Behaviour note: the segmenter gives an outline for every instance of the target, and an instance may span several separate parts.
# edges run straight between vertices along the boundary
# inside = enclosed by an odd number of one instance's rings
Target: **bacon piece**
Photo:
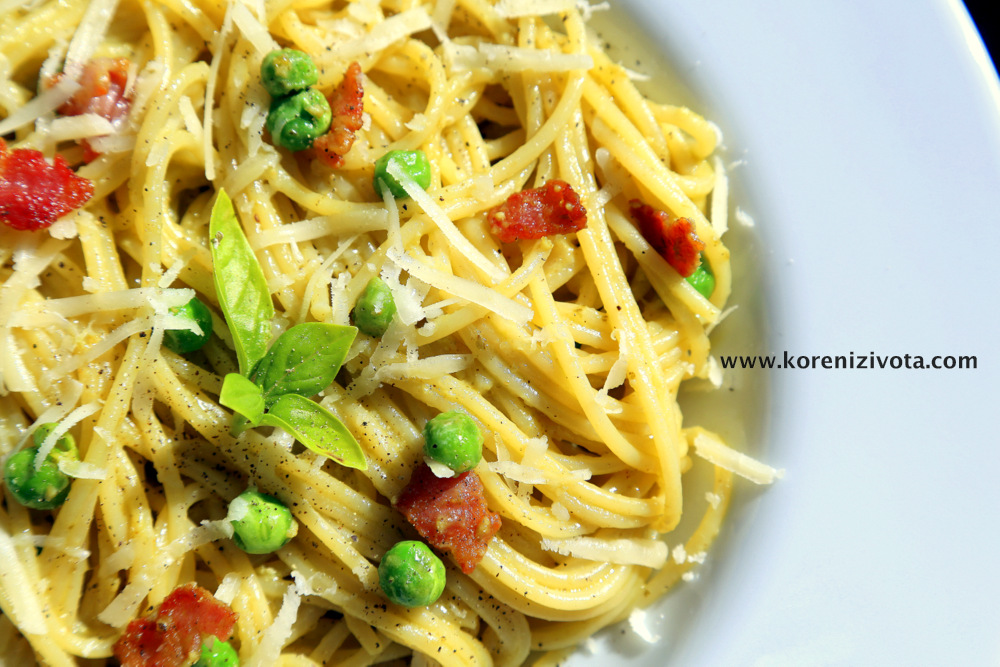
[[[426,464],[420,464],[395,505],[425,540],[439,550],[451,553],[464,573],[471,573],[486,553],[489,542],[500,528],[501,522],[499,515],[490,511],[486,503],[482,482],[473,470],[450,478],[438,478]]]
[[[180,667],[190,664],[199,657],[202,644],[213,635],[224,641],[232,635],[237,615],[228,606],[217,600],[206,590],[194,584],[186,584],[175,589],[164,600],[155,616],[133,620],[114,646],[114,654],[123,667]]]
[[[363,127],[363,77],[360,65],[355,60],[348,68],[344,77],[329,99],[332,115],[332,121],[328,133],[316,139],[313,144],[317,156],[328,165],[334,168],[340,168],[344,162],[343,156],[350,150],[355,139],[355,133]]]
[[[19,148],[8,152],[6,143],[0,138],[0,221],[15,229],[22,230],[34,230],[49,227],[60,217],[86,203],[93,194],[93,184],[88,180],[75,174],[61,156],[56,156],[51,165],[46,161],[42,153],[36,150]]]
[[[689,219],[683,217],[674,219],[665,211],[658,210],[633,198],[630,202],[630,211],[633,218],[638,224],[642,235],[659,254],[683,277],[691,276],[698,267],[700,262],[699,252],[704,249],[704,244],[695,233],[693,225]]]
[[[490,210],[486,216],[492,232],[501,242],[508,243],[523,239],[537,239],[547,236],[578,231],[586,226],[586,209],[581,205],[579,195],[564,181],[556,179],[547,182],[541,187],[522,191],[512,195],[501,205]]]
[[[79,78],[80,87],[71,98],[58,108],[58,112],[65,116],[71,116],[92,113],[99,115],[109,121],[116,131],[124,125],[128,115],[132,101],[127,92],[128,75],[130,62],[127,58],[97,58],[87,62]],[[99,153],[93,149],[85,138],[80,143],[84,148],[84,160],[89,163],[98,157]],[[47,87],[54,85],[63,75],[57,74],[46,82]]]

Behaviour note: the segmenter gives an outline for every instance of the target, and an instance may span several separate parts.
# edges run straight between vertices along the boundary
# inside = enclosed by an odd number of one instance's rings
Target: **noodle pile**
[[[38,424],[56,422],[75,437],[83,457],[66,504],[51,512],[24,509],[5,489],[0,521],[0,654],[18,664],[102,664],[128,622],[152,609],[177,585],[195,580],[239,614],[234,642],[245,665],[360,665],[412,658],[413,664],[514,665],[537,659],[554,663],[595,632],[657,599],[704,557],[728,505],[732,474],[720,464],[697,494],[682,490],[697,438],[713,451],[731,452],[711,433],[684,425],[675,398],[683,379],[715,377],[708,337],[730,292],[724,175],[713,157],[716,128],[688,109],[646,100],[623,68],[609,60],[573,3],[469,0],[287,0],[47,1],[4,4],[0,30],[0,131],[11,145],[62,155],[95,185],[93,199],[45,232],[0,231],[0,455],[22,448]],[[392,288],[400,312],[380,341],[359,335],[340,376],[318,399],[353,431],[369,462],[366,472],[348,469],[304,449],[282,431],[261,428],[230,436],[231,413],[217,403],[222,376],[237,369],[232,341],[214,291],[207,222],[220,189],[228,192],[263,270],[276,307],[275,334],[307,320],[348,325],[350,310],[369,279],[379,274]],[[465,576],[447,557],[448,586],[437,604],[412,610],[389,604],[378,589],[377,564],[391,544],[416,534],[392,505],[422,459],[421,427],[445,409],[469,412],[485,434],[484,459],[476,469],[503,527],[474,573]],[[339,170],[272,146],[263,126],[269,100],[257,74],[264,54],[282,46],[311,53],[320,69],[319,90],[329,95],[353,60],[363,69],[365,124]],[[502,245],[491,236],[485,214],[513,193],[558,178],[570,183],[587,209],[587,228],[577,233]],[[92,57],[127,57],[132,104],[127,122],[113,133],[84,117],[60,117],[43,80],[62,70],[67,80]],[[631,197],[692,221],[717,282],[706,300],[652,249],[627,214]],[[300,524],[298,536],[273,555],[251,556],[234,547],[223,521],[229,501],[251,484],[284,500]],[[425,150],[434,171],[427,195],[386,205],[372,191],[373,162],[390,149]],[[161,346],[164,329],[177,327],[168,310],[196,295],[213,309],[214,335],[203,351],[183,358]],[[701,518],[677,535],[685,495]],[[100,155],[85,163],[81,138]],[[551,8],[545,17],[522,11],[530,6]]]

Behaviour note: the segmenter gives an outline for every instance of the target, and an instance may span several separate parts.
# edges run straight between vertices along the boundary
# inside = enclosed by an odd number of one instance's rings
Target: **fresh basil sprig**
[[[240,372],[248,376],[259,360],[265,355],[271,336],[271,320],[274,315],[272,300],[261,268],[243,232],[230,199],[224,191],[220,190],[210,218],[210,233],[215,289],[235,344]]]
[[[367,467],[360,445],[337,417],[310,398],[330,385],[337,374],[357,333],[356,327],[321,323],[304,323],[289,328],[269,347],[273,304],[260,266],[241,228],[231,201],[221,189],[209,220],[216,292],[236,346],[240,372],[226,374],[220,394],[220,403],[237,412],[233,430],[266,425],[282,428],[310,449],[350,467],[363,469]]]
[[[312,450],[331,458],[348,467],[364,470],[367,466],[363,453],[350,431],[332,414],[316,402],[296,394],[291,393],[281,395],[264,415],[262,420],[263,424],[279,427],[289,433]]]
[[[358,330],[354,327],[319,323],[303,323],[288,329],[276,340],[260,362],[253,374],[254,380],[265,389],[264,399],[269,406],[283,394],[293,393],[308,398],[318,393],[331,384],[344,361]]]

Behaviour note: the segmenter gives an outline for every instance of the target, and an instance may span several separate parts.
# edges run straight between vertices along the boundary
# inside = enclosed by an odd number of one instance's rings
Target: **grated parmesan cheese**
[[[592,473],[586,469],[571,470],[564,473],[554,473],[512,461],[495,461],[487,464],[488,469],[510,480],[526,484],[562,484],[575,481],[586,481],[590,479]]]
[[[629,79],[633,81],[644,82],[652,80],[652,76],[648,74],[629,69],[629,68],[622,67],[622,68]]]
[[[723,369],[714,355],[709,355],[707,363],[707,371],[708,379],[715,388],[718,388],[722,386],[724,376]]]
[[[451,70],[469,70],[483,68],[498,72],[562,72],[578,70],[590,70],[593,66],[593,59],[586,53],[565,53],[557,51],[482,43],[477,47],[447,43],[444,52],[446,63]]]
[[[422,113],[417,113],[409,120],[403,126],[415,132],[420,132],[426,129],[428,125],[427,117]]]
[[[337,582],[331,577],[320,572],[313,572],[311,576],[307,576],[297,570],[291,570],[291,576],[296,586],[302,595],[310,595],[333,599],[333,597],[339,589]]]
[[[214,597],[227,605],[231,605],[239,591],[241,584],[241,578],[234,572],[228,572],[223,578],[215,592]]]
[[[532,318],[533,312],[531,308],[504,296],[492,289],[477,282],[439,271],[406,254],[395,247],[390,247],[387,251],[387,257],[396,263],[414,277],[440,290],[481,306],[502,317],[518,324],[525,324]]]
[[[416,7],[377,22],[370,32],[360,37],[349,40],[339,44],[330,57],[317,59],[317,66],[327,65],[335,56],[338,61],[350,61],[366,53],[373,53],[380,52],[394,43],[415,33],[432,28],[431,18],[423,7]],[[352,2],[352,7],[358,4]]]
[[[187,553],[201,546],[232,535],[225,526],[226,520],[206,521],[188,531],[173,541],[166,543],[166,533],[161,532],[156,535],[157,558],[155,566],[132,573],[128,584],[97,616],[100,621],[117,628],[122,628],[135,617],[142,602],[152,589],[159,572],[164,572]],[[130,544],[133,556],[135,548],[144,548],[148,545],[144,539],[140,545]],[[116,562],[115,566],[129,567],[132,562],[126,562]],[[118,551],[107,560],[116,559]]]
[[[381,366],[374,372],[374,381],[379,382],[386,382],[396,379],[433,379],[458,372],[468,367],[472,360],[472,356],[467,354],[455,354],[451,355],[439,355],[411,361],[390,363]]]
[[[271,626],[265,629],[260,642],[246,663],[246,667],[271,667],[277,664],[282,649],[292,634],[292,626],[296,618],[301,601],[301,596],[295,583],[289,585],[283,597],[282,605]]]
[[[320,216],[264,230],[257,235],[255,248],[259,249],[275,245],[309,241],[328,236],[386,230],[388,226],[388,213],[384,209],[368,210],[362,207],[350,207],[332,216]]]
[[[77,79],[87,61],[91,59],[98,46],[102,43],[118,4],[118,0],[93,0],[88,3],[86,11],[67,49],[64,71],[68,78]]]
[[[92,138],[89,142],[92,148],[99,153],[107,155],[113,154],[124,153],[134,149],[136,140],[136,135],[129,133],[115,133]]]
[[[607,412],[614,414],[621,413],[623,409],[621,404],[609,396],[609,391],[623,385],[627,377],[630,358],[628,347],[628,337],[620,335],[615,329],[611,334],[612,339],[619,340],[619,355],[609,370],[602,388],[597,392],[596,399]]]
[[[32,99],[12,112],[4,120],[0,121],[0,135],[8,135],[23,126],[33,122],[44,116],[53,112],[64,103],[80,88],[80,84],[70,77],[61,78],[53,87],[45,89]]]
[[[694,439],[694,445],[695,453],[707,461],[758,484],[770,484],[784,476],[784,471],[769,466],[731,448],[714,436],[702,431]]]
[[[571,519],[568,509],[559,502],[553,502],[550,509],[554,517],[560,521],[567,522]]]
[[[666,563],[668,555],[667,545],[662,541],[651,539],[607,539],[588,537],[573,537],[575,538],[557,539],[542,538],[541,547],[545,550],[582,559],[619,564],[636,565],[653,568],[662,568]]]
[[[425,456],[424,461],[434,475],[439,478],[451,478],[455,476],[455,472],[445,464]]]
[[[62,239],[72,239],[78,237],[77,223],[79,219],[91,215],[83,209],[78,209],[65,215],[60,218],[48,228],[48,232],[53,238]]]
[[[713,165],[715,170],[715,182],[712,192],[709,218],[717,236],[722,237],[728,229],[728,177],[722,160],[716,155]]]
[[[42,91],[34,98],[0,122],[0,135],[6,135],[21,127],[53,112],[73,95],[80,87],[78,80],[84,66],[103,40],[118,4],[118,0],[93,0],[87,4],[87,8],[67,48],[63,70],[64,76],[53,86]]]
[[[32,435],[34,431],[42,424],[61,421],[78,403],[83,393],[83,384],[74,379],[64,377],[61,383],[59,400],[41,413],[23,435],[16,448],[20,448]]]
[[[242,521],[248,514],[250,510],[251,504],[249,500],[241,494],[235,497],[229,504],[226,518],[226,522],[230,524]],[[251,491],[255,490],[252,486]]]
[[[178,105],[182,117],[184,121],[185,129],[198,141],[202,140],[203,130],[202,123],[198,116],[190,97],[185,95],[179,98]]]
[[[66,141],[74,141],[98,136],[111,134],[115,131],[110,121],[95,113],[87,113],[74,116],[64,116],[54,119],[49,126],[49,134],[48,139],[55,143]]]
[[[102,480],[108,478],[108,472],[106,468],[78,460],[64,458],[58,462],[58,469],[69,477],[80,479],[85,479]]]
[[[212,139],[214,123],[213,109],[215,92],[225,45],[232,27],[233,4],[229,4],[221,28],[217,31],[213,41],[212,56],[206,88],[203,118],[203,150],[205,165],[205,176],[210,181],[215,180],[215,153]]]
[[[535,466],[538,460],[542,458],[544,454],[548,451],[549,445],[548,439],[545,435],[540,437],[527,439],[524,453],[521,460],[521,464],[528,467]]]
[[[131,541],[129,541],[119,547],[104,560],[101,564],[100,575],[106,577],[122,570],[130,569],[135,560],[136,554],[136,545]]]
[[[628,619],[629,625],[633,632],[639,637],[650,644],[654,644],[658,642],[660,637],[652,632],[649,627],[649,622],[648,613],[645,609],[639,608],[634,608],[630,614]]]
[[[111,292],[104,292],[46,300],[37,304],[12,318],[9,326],[25,326],[31,323],[33,313],[50,313],[68,319],[95,313],[103,313],[152,306],[156,312],[166,312],[171,308],[184,305],[195,296],[194,290],[189,288],[168,289],[145,287]]]
[[[263,56],[279,47],[266,28],[250,11],[244,4],[237,3],[233,5],[232,14],[233,22],[252,44],[259,55]]]
[[[75,409],[57,424],[39,446],[34,462],[34,467],[37,472],[55,446],[58,440],[64,435],[75,425],[87,417],[97,412],[100,408],[100,404],[95,401]]]
[[[50,549],[57,550],[78,562],[88,559],[91,554],[90,550],[82,547],[74,546],[68,542],[65,538],[42,534],[21,533],[11,538],[18,545],[27,544],[36,549]]]
[[[449,39],[447,33],[456,4],[456,0],[437,0],[432,15],[432,21],[434,30],[440,41],[444,43]]]
[[[571,11],[576,7],[576,0],[500,0],[495,7],[496,12],[503,18],[515,18],[527,16],[554,14]]]
[[[47,624],[42,613],[42,607],[34,586],[25,584],[33,580],[29,575],[22,560],[17,553],[15,543],[4,525],[0,524],[0,587],[3,591],[4,598],[9,601],[10,608],[4,610],[24,633],[42,635],[48,632]]]
[[[330,281],[329,287],[330,293],[331,315],[331,322],[345,325],[349,323],[349,313],[353,306],[348,293],[347,286],[351,278],[350,274],[345,271]],[[356,339],[354,345],[360,344]],[[355,356],[353,352],[348,358]]]
[[[715,328],[735,311],[739,306],[737,304],[728,307],[720,313],[717,319],[706,326],[706,335],[710,335]]]
[[[681,564],[685,563],[687,559],[687,555],[685,547],[683,544],[679,544],[672,550],[671,555],[677,564]]]
[[[448,239],[454,248],[488,276],[495,284],[504,279],[507,273],[498,266],[492,263],[465,237],[426,191],[417,184],[409,174],[395,162],[390,161],[387,166],[387,173],[397,180],[409,196],[431,219]]]
[[[581,16],[585,22],[589,22],[594,13],[600,11],[606,11],[611,9],[610,3],[606,1],[591,5],[585,0],[578,0],[576,3],[576,7],[581,14]]]
[[[409,326],[429,317],[429,312],[421,305],[430,287],[424,283],[412,278],[404,285],[399,279],[401,271],[400,267],[388,261],[383,267],[380,276],[389,288],[397,307],[397,315],[402,323]]]
[[[743,209],[737,206],[734,216],[737,222],[740,223],[743,227],[750,228],[755,227],[755,222],[752,216]]]

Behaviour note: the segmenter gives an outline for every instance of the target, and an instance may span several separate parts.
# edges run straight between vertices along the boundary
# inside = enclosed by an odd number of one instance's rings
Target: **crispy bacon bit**
[[[123,126],[127,118],[132,101],[131,96],[127,94],[127,86],[130,61],[125,58],[99,58],[88,61],[79,78],[81,88],[57,110],[64,116],[80,115],[90,113],[99,115],[109,121],[116,131]],[[94,151],[86,139],[81,142],[85,150],[84,158],[88,163],[100,154]],[[54,85],[62,75],[60,73],[51,79],[47,85]]]
[[[471,573],[486,553],[489,542],[500,528],[501,522],[499,515],[490,511],[487,506],[481,481],[473,470],[450,478],[438,478],[426,464],[421,464],[416,471],[396,504],[398,508],[426,541],[439,550],[451,553],[464,573]]]
[[[633,218],[638,223],[640,231],[649,244],[683,277],[691,276],[698,267],[700,262],[699,252],[704,249],[704,244],[698,237],[690,220],[682,217],[672,220],[668,213],[654,208],[634,198],[630,203],[630,211]]]
[[[343,156],[350,150],[355,139],[355,133],[363,127],[363,77],[360,65],[355,60],[348,68],[344,77],[329,99],[332,113],[332,121],[328,133],[314,141],[313,146],[318,157],[333,168],[340,168],[344,162]]]
[[[15,229],[22,230],[35,230],[49,227],[60,217],[86,203],[93,194],[93,185],[90,181],[75,174],[61,156],[56,156],[52,164],[48,163],[40,151],[21,148],[8,152],[6,143],[0,138],[0,221]]]
[[[125,632],[114,646],[114,654],[123,667],[180,667],[190,664],[199,657],[203,642],[213,635],[224,641],[232,635],[237,615],[228,606],[217,600],[207,591],[194,584],[187,584],[177,588],[165,598],[155,616],[137,619],[129,623]]]
[[[487,217],[492,232],[501,242],[508,243],[523,239],[537,239],[552,235],[578,231],[586,226],[586,209],[581,205],[579,196],[564,180],[551,180],[540,187],[519,192],[512,195],[501,205],[490,210]]]

